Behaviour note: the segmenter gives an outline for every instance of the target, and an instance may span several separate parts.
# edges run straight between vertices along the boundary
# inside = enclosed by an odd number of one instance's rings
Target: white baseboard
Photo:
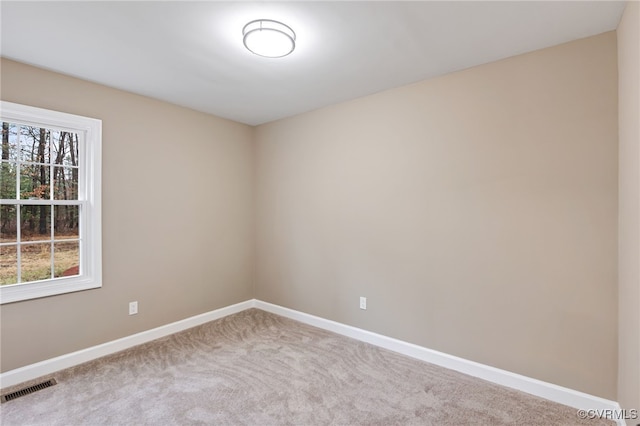
[[[493,367],[468,360],[361,329],[255,299],[232,305],[109,342],[5,372],[0,375],[0,388],[5,388],[28,381],[111,354],[239,312],[251,308],[256,308],[339,334],[421,360],[543,398],[578,409],[597,410],[613,414],[621,412],[619,403],[574,390]],[[618,425],[625,426],[624,420],[617,419]]]
[[[0,388],[5,388],[31,380],[111,354],[160,338],[248,309],[255,306],[254,300],[249,300],[175,322],[102,344],[60,356],[12,370],[0,374]]]
[[[578,409],[589,410],[596,410],[600,413],[609,413],[613,415],[621,412],[620,405],[616,402],[553,384],[451,355],[392,338],[340,323],[265,302],[256,300],[254,306],[259,309],[298,321],[402,354],[491,382]],[[618,420],[618,425],[625,426],[624,420]]]

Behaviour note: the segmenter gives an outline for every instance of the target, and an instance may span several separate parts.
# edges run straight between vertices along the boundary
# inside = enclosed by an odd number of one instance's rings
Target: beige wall
[[[257,257],[256,296],[260,299],[377,332],[458,356],[610,399],[617,397],[617,95],[616,34],[611,32],[373,95],[258,127],[256,131]],[[368,311],[358,310],[358,296],[368,296]]]
[[[623,408],[632,409],[640,409],[640,126],[639,122],[640,112],[639,102],[640,96],[640,2],[629,2],[617,31],[618,41],[619,97],[619,347],[618,400]]]
[[[252,209],[253,131],[250,127],[158,101],[53,73],[2,59],[1,96],[4,100],[103,119],[103,288],[1,306],[1,370],[5,371],[108,341],[251,298],[253,294],[252,280],[253,250]],[[128,301],[139,301],[139,315],[128,317]]]

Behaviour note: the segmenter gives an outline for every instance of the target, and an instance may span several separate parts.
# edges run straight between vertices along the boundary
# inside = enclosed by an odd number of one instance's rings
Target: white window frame
[[[81,208],[79,228],[81,243],[79,275],[31,282],[4,285],[0,286],[0,304],[9,303],[102,287],[101,178],[102,120],[3,101],[0,101],[0,120],[8,122],[38,127],[63,129],[82,135],[84,142],[79,147],[79,170],[78,197]],[[1,204],[16,204],[11,200],[0,200]]]

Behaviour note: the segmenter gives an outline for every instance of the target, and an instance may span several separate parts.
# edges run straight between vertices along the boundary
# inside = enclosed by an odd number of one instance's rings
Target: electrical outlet
[[[129,315],[134,315],[138,313],[138,302],[136,301],[134,301],[129,303]]]
[[[366,297],[360,297],[360,309],[365,310],[367,309],[367,301]]]

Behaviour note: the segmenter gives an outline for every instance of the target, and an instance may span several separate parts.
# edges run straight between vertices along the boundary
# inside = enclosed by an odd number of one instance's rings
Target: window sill
[[[36,282],[9,285],[5,285],[0,288],[0,304],[4,304],[45,297],[86,290],[98,288],[102,286],[101,280],[92,279],[90,277],[77,276],[73,277],[68,277],[58,278]]]

